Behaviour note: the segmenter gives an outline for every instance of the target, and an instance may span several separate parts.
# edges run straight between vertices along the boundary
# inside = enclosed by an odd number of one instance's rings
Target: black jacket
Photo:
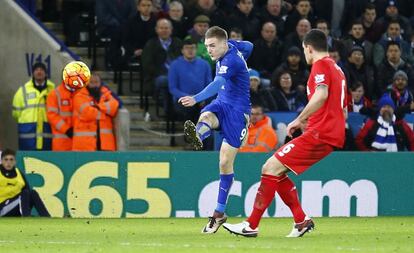
[[[156,36],[155,32],[156,20],[153,16],[147,21],[142,20],[139,12],[137,12],[136,15],[129,19],[127,23],[124,28],[123,35],[123,44],[126,50],[126,54],[129,56],[133,56],[135,50],[139,49],[143,49],[148,40]]]
[[[143,73],[145,81],[145,88],[149,88],[149,90],[152,90],[153,82],[155,78],[161,75],[167,75],[168,71],[165,64],[168,59],[171,63],[175,59],[181,55],[182,42],[180,39],[173,37],[170,45],[168,51],[164,50],[158,37],[156,37],[149,40],[146,44],[143,50],[142,59],[143,69]]]
[[[275,39],[269,48],[266,41],[262,38],[255,40],[252,53],[248,60],[248,63],[250,67],[259,71],[262,77],[270,79],[273,72],[280,63],[283,47],[281,40]]]

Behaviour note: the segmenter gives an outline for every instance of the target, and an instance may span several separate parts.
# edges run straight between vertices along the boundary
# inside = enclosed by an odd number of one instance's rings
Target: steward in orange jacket
[[[58,86],[58,87],[49,93],[46,104],[47,110],[47,116],[52,132],[53,136],[52,143],[52,151],[72,151],[72,144],[73,128],[72,121],[73,99],[73,93],[67,88],[63,82]]]
[[[101,82],[99,76],[92,74],[89,86],[80,90],[74,97],[74,122],[73,143],[72,150],[77,151],[94,151],[99,150],[108,151],[112,151],[116,150],[116,142],[114,134],[113,124],[112,120],[116,116],[119,105],[118,101],[111,95],[111,91],[104,86],[101,86]]]
[[[251,113],[251,124],[248,131],[248,138],[244,146],[240,147],[240,152],[270,152],[273,150],[275,150],[278,142],[278,139],[276,134],[270,123],[270,118],[264,115],[262,107],[258,106],[252,106]]]

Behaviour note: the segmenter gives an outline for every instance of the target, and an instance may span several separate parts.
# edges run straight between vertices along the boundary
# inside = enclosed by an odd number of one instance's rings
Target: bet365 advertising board
[[[51,213],[55,217],[187,217],[205,217],[210,215],[216,204],[219,174],[217,152],[116,152],[112,153],[102,152],[90,153],[18,152],[18,167],[26,172],[26,176],[32,187],[38,191]],[[313,217],[324,216],[369,216],[392,215],[414,215],[414,154],[406,152],[400,153],[377,153],[335,152],[300,176],[289,175],[296,184],[304,210]],[[238,154],[235,165],[235,180],[231,190],[227,212],[231,216],[246,216],[250,214],[257,189],[259,185],[261,166],[271,154]],[[291,215],[289,210],[277,195],[275,200],[265,213],[266,217],[285,217]]]

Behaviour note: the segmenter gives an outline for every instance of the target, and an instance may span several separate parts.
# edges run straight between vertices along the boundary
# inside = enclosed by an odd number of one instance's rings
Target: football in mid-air
[[[66,86],[71,89],[74,90],[80,89],[87,86],[89,83],[91,75],[90,71],[87,65],[84,63],[80,61],[74,61],[69,63],[68,63],[63,70],[63,80]]]

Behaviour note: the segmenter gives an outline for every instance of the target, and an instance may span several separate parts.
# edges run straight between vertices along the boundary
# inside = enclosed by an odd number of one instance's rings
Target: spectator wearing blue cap
[[[405,17],[399,13],[400,9],[399,3],[403,1],[401,1],[389,0],[386,7],[385,11],[385,15],[378,19],[378,23],[382,25],[384,28],[387,27],[390,22],[394,20],[398,22],[400,24],[401,28],[401,34],[404,39],[408,41],[409,40],[412,33],[412,30],[409,19]]]
[[[253,69],[249,69],[250,85],[250,98],[251,104],[256,105],[258,105],[263,108],[264,111],[275,111],[277,110],[277,106],[269,90],[265,88],[262,87],[261,82],[260,75],[258,71]]]
[[[414,151],[414,132],[410,127],[405,120],[401,119],[398,120],[394,114],[396,107],[392,99],[388,94],[384,94],[378,102],[380,112],[376,118],[368,120],[358,134],[355,141],[359,150],[364,151],[380,151],[393,152],[410,150],[408,151]]]

